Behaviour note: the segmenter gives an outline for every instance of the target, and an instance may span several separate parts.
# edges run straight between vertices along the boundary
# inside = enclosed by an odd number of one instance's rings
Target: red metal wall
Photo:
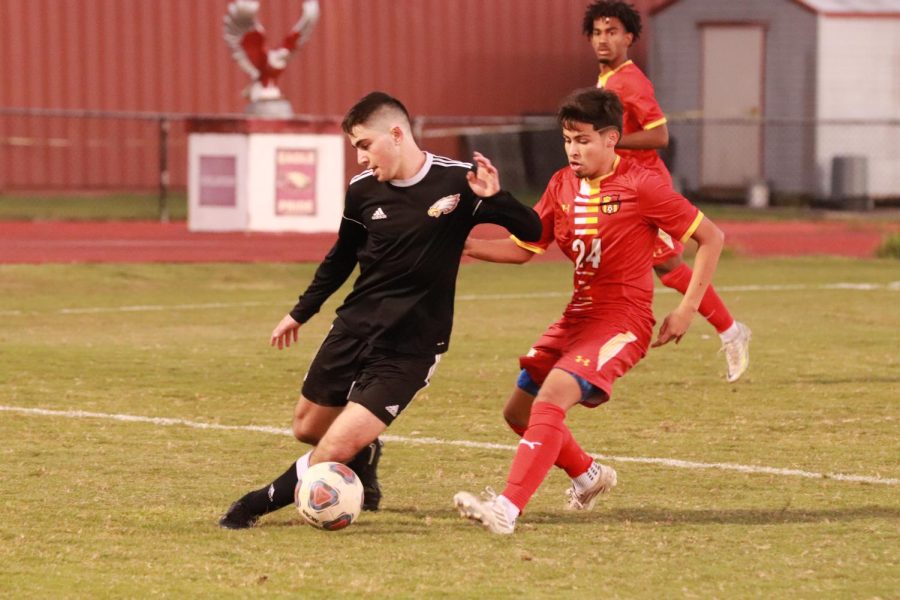
[[[579,27],[586,0],[321,0],[322,17],[309,43],[299,49],[279,83],[298,114],[340,115],[359,97],[376,88],[401,97],[414,115],[514,115],[552,112],[559,99],[571,89],[595,82],[596,63]],[[209,113],[241,113],[246,102],[239,94],[249,80],[233,61],[220,35],[228,0],[0,0],[0,107],[16,107]],[[157,126],[153,121],[20,117],[0,116],[0,190],[31,188],[148,188],[156,184]],[[262,0],[261,19],[272,42],[278,41],[300,15],[301,0]],[[184,133],[175,129],[172,140],[173,186],[184,186]],[[644,10],[661,0],[645,0],[634,4]],[[643,44],[634,49],[639,63],[645,54]]]

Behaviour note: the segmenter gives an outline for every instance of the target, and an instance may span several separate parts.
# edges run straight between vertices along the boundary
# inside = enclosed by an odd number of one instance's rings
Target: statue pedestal
[[[338,230],[343,212],[344,186],[344,137],[333,125],[326,130],[307,123],[274,119],[213,119],[193,119],[188,124],[188,228],[192,231],[330,232]]]
[[[275,99],[271,100],[259,100],[249,103],[245,109],[245,114],[260,118],[266,118],[289,119],[294,115],[293,110],[289,101],[285,99]]]

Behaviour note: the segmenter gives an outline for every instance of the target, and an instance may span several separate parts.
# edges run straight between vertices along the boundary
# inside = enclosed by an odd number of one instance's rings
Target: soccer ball
[[[321,529],[332,531],[345,528],[355,521],[361,511],[363,500],[363,485],[353,470],[343,464],[334,462],[322,462],[309,467],[295,489],[295,501],[298,510],[307,523]]]

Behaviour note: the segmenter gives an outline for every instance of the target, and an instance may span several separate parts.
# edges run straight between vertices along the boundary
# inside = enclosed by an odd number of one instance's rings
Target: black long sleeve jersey
[[[366,340],[374,347],[414,354],[439,354],[448,350],[453,316],[456,279],[465,241],[472,228],[478,223],[493,223],[503,226],[521,240],[537,241],[541,234],[541,223],[535,212],[504,191],[484,200],[473,193],[466,179],[471,164],[426,153],[426,160],[422,169],[410,180],[379,182],[368,169],[350,180],[337,241],[318,268],[312,281],[290,314],[297,322],[304,323],[318,311],[325,300],[343,284],[359,262],[360,272],[352,290],[338,309],[334,326],[341,331]]]

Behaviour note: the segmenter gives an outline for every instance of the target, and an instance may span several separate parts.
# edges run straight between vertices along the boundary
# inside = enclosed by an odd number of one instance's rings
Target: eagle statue
[[[292,28],[279,47],[267,50],[264,30],[257,18],[260,4],[259,0],[234,0],[229,4],[224,20],[223,36],[235,60],[242,69],[249,74],[253,81],[244,92],[253,105],[262,101],[286,101],[276,82],[296,48],[308,40],[320,16],[319,0],[303,0],[301,17]]]

